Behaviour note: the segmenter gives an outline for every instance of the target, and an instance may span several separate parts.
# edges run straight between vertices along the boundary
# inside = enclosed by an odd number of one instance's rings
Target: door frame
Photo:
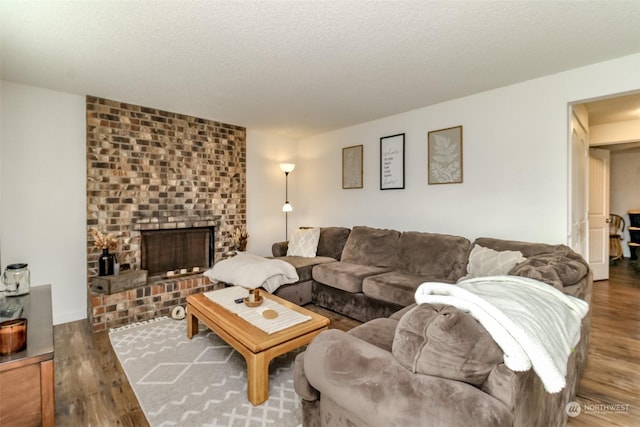
[[[589,244],[588,239],[588,183],[589,175],[588,171],[589,153],[589,148],[588,115],[586,111],[578,111],[581,102],[569,103],[568,114],[567,155],[568,169],[567,184],[568,182],[567,203],[567,231],[566,244],[586,259],[588,259]],[[574,177],[575,168],[574,159],[573,134],[574,124],[577,124],[584,132],[586,136],[585,145],[582,150],[581,158],[583,175],[580,177]],[[580,225],[574,229],[574,214],[577,208],[574,204],[573,192],[577,186],[574,179],[581,179],[583,185],[584,195],[583,211],[581,215]]]
[[[639,90],[635,90],[626,92],[612,93],[601,96],[569,102],[567,116],[567,181],[567,225],[566,244],[572,247],[572,221],[575,208],[572,195],[574,189],[572,157],[572,139],[573,119],[575,114],[579,118],[583,127],[587,132],[587,141],[589,141],[589,123],[588,112],[583,104],[590,102],[620,97],[635,94],[640,94]],[[600,148],[600,144],[596,146],[591,146],[587,144],[587,166],[584,171],[585,175],[583,178],[585,182],[587,193],[589,192],[589,177],[588,162],[589,148]],[[589,249],[589,241],[587,236],[586,245],[586,251],[580,254],[586,259],[588,259]],[[588,228],[588,215],[587,217],[587,230]],[[588,198],[586,201],[588,206]]]

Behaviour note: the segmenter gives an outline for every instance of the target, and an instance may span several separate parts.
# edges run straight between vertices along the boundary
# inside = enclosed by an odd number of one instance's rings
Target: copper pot
[[[22,351],[27,347],[27,326],[28,322],[26,318],[19,318],[0,323],[0,355],[7,355]]]

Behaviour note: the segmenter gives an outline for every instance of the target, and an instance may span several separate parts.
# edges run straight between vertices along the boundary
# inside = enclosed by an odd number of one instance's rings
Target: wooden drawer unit
[[[11,297],[12,301],[22,304],[24,308],[21,316],[28,319],[27,340],[27,348],[20,352],[8,355],[0,356],[0,426],[4,427],[23,426],[53,426],[55,413],[54,390],[54,355],[51,298],[51,289],[50,285],[31,287],[30,293],[19,297]]]

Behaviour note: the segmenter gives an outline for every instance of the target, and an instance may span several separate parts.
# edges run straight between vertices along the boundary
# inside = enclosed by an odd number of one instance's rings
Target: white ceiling
[[[363,0],[287,1],[60,1],[25,1],[1,0],[0,5],[1,79],[82,95],[89,94],[236,124],[297,138],[363,122],[592,63],[640,52],[640,1],[367,1]]]

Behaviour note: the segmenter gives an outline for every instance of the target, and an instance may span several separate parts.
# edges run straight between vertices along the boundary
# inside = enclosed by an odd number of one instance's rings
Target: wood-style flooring
[[[569,419],[568,426],[627,426],[631,427],[640,426],[640,273],[636,272],[628,260],[623,260],[616,266],[610,267],[610,280],[594,282],[591,305],[592,317],[589,351],[585,373],[581,380],[576,401],[581,405],[581,412],[577,417]]]
[[[594,282],[592,305],[592,321],[589,356],[585,373],[581,381],[577,399],[582,411],[578,416],[569,420],[568,426],[639,426],[640,420],[640,273],[635,272],[628,262],[623,262],[611,268],[610,280]],[[92,333],[87,321],[83,320],[54,326],[55,360],[56,426],[148,426],[146,419],[112,349],[106,332]],[[319,307],[311,305],[305,307],[331,318],[331,328],[348,330],[360,323]]]
[[[73,427],[90,426],[127,426],[136,427],[149,425],[145,417],[111,346],[107,332],[93,333],[87,320],[83,320],[54,326],[54,342],[56,425]]]

